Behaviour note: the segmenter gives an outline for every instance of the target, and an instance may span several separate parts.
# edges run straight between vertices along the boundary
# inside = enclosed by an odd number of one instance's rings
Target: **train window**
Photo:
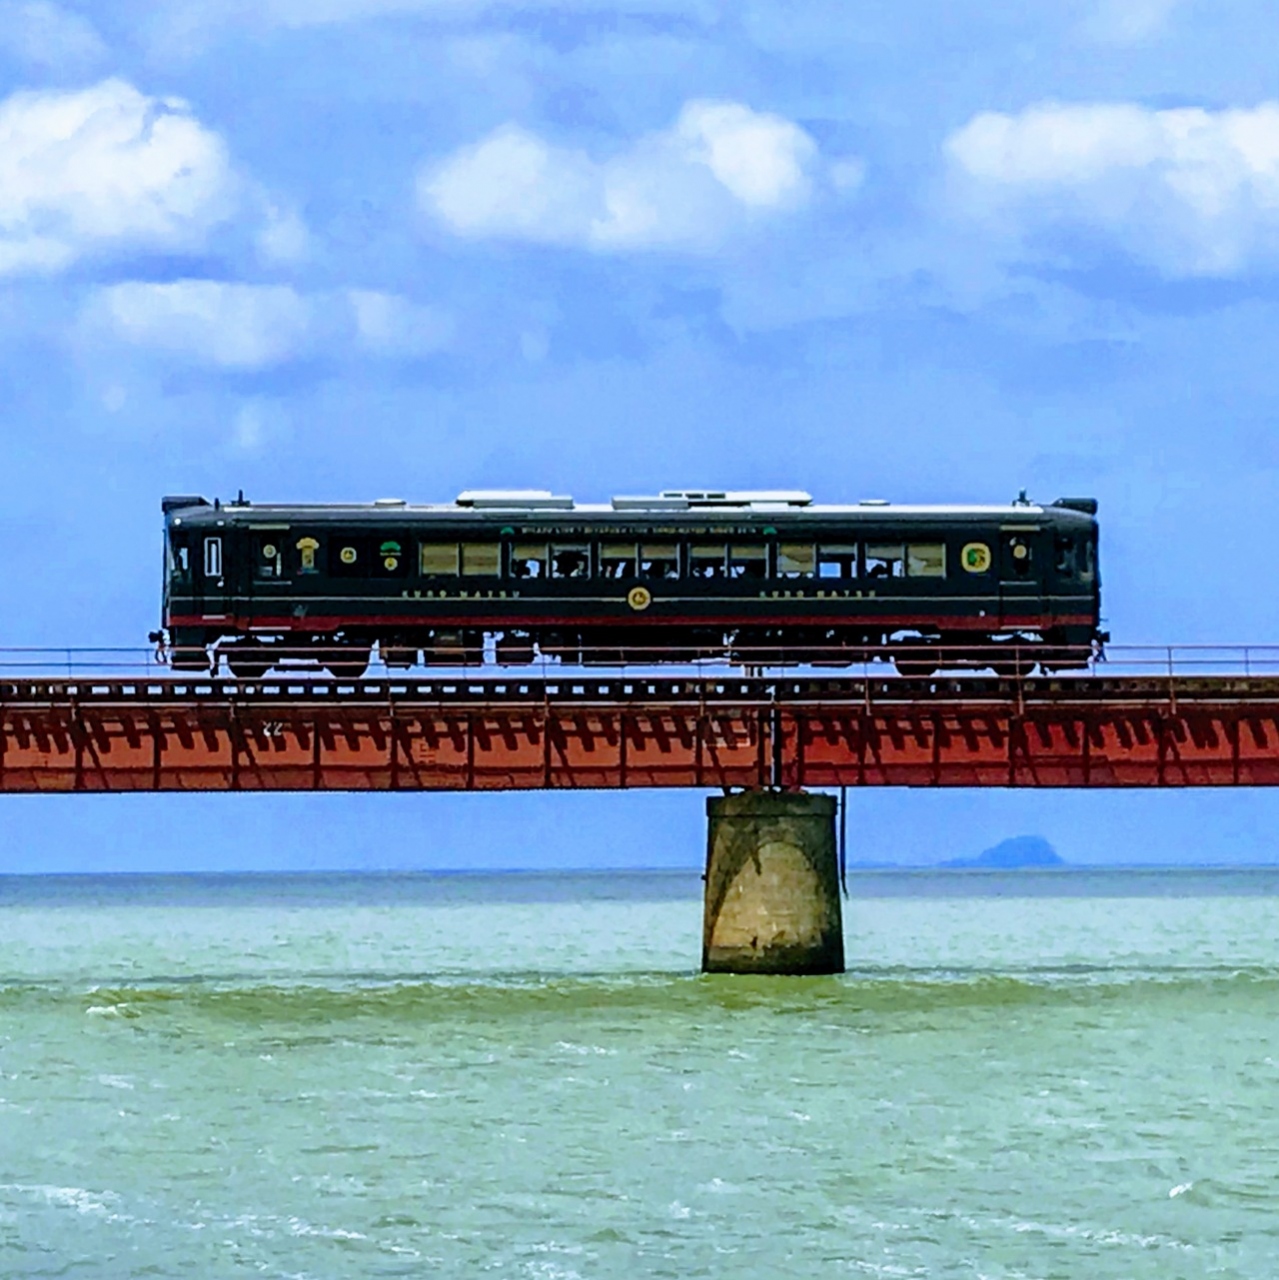
[[[813,544],[780,544],[777,553],[777,571],[779,577],[813,577],[816,572],[816,553]]]
[[[318,539],[308,534],[298,539],[295,544],[297,571],[300,576],[309,576],[318,574],[319,570],[317,557],[321,545]],[[278,574],[283,572],[282,564],[283,556],[278,552],[275,558]]]
[[[905,576],[906,568],[905,548],[900,544],[867,544],[865,550],[865,576],[869,578],[899,578]]]
[[[500,575],[500,543],[463,543],[461,547],[461,557],[462,575],[469,576],[496,577]]]
[[[1003,573],[1005,577],[1026,578],[1030,576],[1032,571],[1033,552],[1030,542],[1022,536],[1004,534],[1004,551]]]
[[[1058,575],[1066,577],[1074,577],[1076,572],[1076,557],[1077,551],[1075,539],[1064,536],[1058,536],[1055,541],[1055,568]]]
[[[679,549],[675,544],[642,544],[640,548],[639,561],[639,572],[641,577],[650,580],[661,580],[678,579],[680,571]]]
[[[590,577],[590,547],[585,545],[553,545],[550,550],[551,577],[567,579],[581,579]]]
[[[512,549],[511,560],[511,576],[517,579],[539,579],[547,576],[547,546],[543,544],[515,544]]]
[[[181,542],[170,542],[168,556],[169,571],[174,580],[180,582],[188,582],[190,577],[190,559],[188,546]]]
[[[767,548],[763,545],[735,544],[730,547],[729,560],[729,576],[733,578],[761,579],[767,577]]]
[[[944,578],[946,574],[946,557],[944,544],[910,544],[907,549],[907,576],[914,577]]]
[[[601,543],[599,550],[599,559],[600,577],[611,580],[625,580],[634,578],[636,574],[637,555],[638,549],[635,543]]]
[[[817,554],[817,566],[818,576],[822,578],[831,578],[852,579],[857,577],[858,552],[855,544],[829,544],[819,546]]]
[[[222,541],[220,537],[206,537],[204,541],[204,572],[206,577],[218,578],[222,576]]]
[[[704,579],[723,578],[726,573],[726,558],[727,548],[725,544],[712,544],[690,546],[690,558],[689,573],[692,578]]]
[[[279,533],[270,533],[256,538],[255,577],[259,580],[273,580],[282,577],[284,556],[282,542]]]
[[[400,577],[407,573],[408,563],[404,553],[404,541],[395,537],[387,537],[380,540],[375,539],[377,555],[370,558],[373,575],[379,577]]]
[[[1092,582],[1095,574],[1095,543],[1092,538],[1085,538],[1082,543],[1079,570],[1079,577],[1081,581]]]
[[[448,543],[424,542],[419,545],[419,567],[421,575],[425,577],[434,577],[457,576],[459,571],[459,548],[457,543]]]
[[[366,538],[341,535],[329,539],[328,564],[330,576],[349,578],[367,576],[370,570],[371,553]]]

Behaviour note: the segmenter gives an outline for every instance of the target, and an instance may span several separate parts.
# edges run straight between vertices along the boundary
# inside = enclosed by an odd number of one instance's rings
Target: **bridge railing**
[[[945,672],[1031,677],[1043,658],[1070,678],[1131,676],[1279,678],[1279,645],[1240,644],[1110,645],[1099,651],[1045,652],[1043,646],[1007,643],[953,646],[903,642],[895,645],[822,648],[805,647],[801,661],[773,647],[737,646],[731,654],[675,655],[659,646],[629,646],[624,654],[603,653],[584,663],[578,653],[536,653],[531,663],[508,666],[496,665],[491,648],[478,663],[442,657],[425,664],[415,663],[412,670],[477,675],[483,673],[552,677],[572,671],[603,675],[624,670],[628,675],[719,674],[811,672],[879,678]],[[173,671],[165,654],[152,647],[0,646],[0,676],[35,677],[119,676],[152,679],[199,673]],[[295,678],[329,675],[316,661],[314,648],[291,651],[280,645],[271,649],[272,657],[284,660],[277,670]],[[388,667],[375,649],[368,673],[372,675],[397,674],[403,666]]]
[[[14,646],[0,646],[0,673],[19,677],[26,676],[74,677],[82,675],[134,675],[160,678],[168,674],[171,668],[154,647]]]
[[[1234,645],[1184,644],[1180,645],[1107,645],[1103,653],[1090,663],[1090,670],[1096,674],[1114,675],[1223,676],[1256,677],[1279,676],[1279,645],[1238,644]]]

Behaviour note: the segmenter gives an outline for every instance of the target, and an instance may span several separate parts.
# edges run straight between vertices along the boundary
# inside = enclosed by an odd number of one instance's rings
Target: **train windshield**
[[[166,545],[166,556],[168,573],[171,581],[177,584],[189,583],[191,578],[190,565],[190,549],[185,535],[175,536],[171,534]]]
[[[1095,579],[1095,537],[1088,535],[1058,535],[1055,541],[1055,555],[1054,568],[1059,577],[1090,583]]]

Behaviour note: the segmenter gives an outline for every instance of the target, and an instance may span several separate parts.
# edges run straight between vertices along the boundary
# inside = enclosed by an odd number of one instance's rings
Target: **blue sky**
[[[585,499],[671,486],[803,487],[828,500],[970,501],[1085,493],[1101,499],[1106,614],[1117,642],[1279,641],[1275,546],[1279,489],[1279,93],[1267,7],[1191,0],[1065,0],[1053,5],[637,0],[623,6],[586,0],[170,0],[164,5],[0,0],[0,637],[5,644],[139,644],[158,619],[159,495],[179,491],[278,499],[448,498],[466,486],[547,486]],[[11,802],[10,866],[500,864],[696,862],[702,841],[700,798],[675,796]],[[1272,858],[1279,796],[950,796],[888,792],[860,798],[864,856],[962,857],[1017,831],[1040,831],[1077,859]],[[266,833],[230,846],[225,831]]]

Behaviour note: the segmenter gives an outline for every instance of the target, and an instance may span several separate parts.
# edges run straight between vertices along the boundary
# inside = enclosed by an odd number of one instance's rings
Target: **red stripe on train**
[[[480,629],[580,627],[584,628],[635,627],[795,626],[828,625],[891,627],[933,626],[949,630],[988,631],[1014,629],[1041,630],[1049,627],[1098,625],[1096,617],[1088,615],[1001,617],[939,617],[935,615],[866,616],[832,615],[775,616],[771,617],[725,615],[711,618],[638,614],[582,618],[482,615],[441,616],[397,615],[230,618],[226,616],[174,615],[167,622],[168,627],[221,627],[228,631],[270,630],[303,633],[327,633],[346,627],[373,628],[431,628],[450,627]]]

